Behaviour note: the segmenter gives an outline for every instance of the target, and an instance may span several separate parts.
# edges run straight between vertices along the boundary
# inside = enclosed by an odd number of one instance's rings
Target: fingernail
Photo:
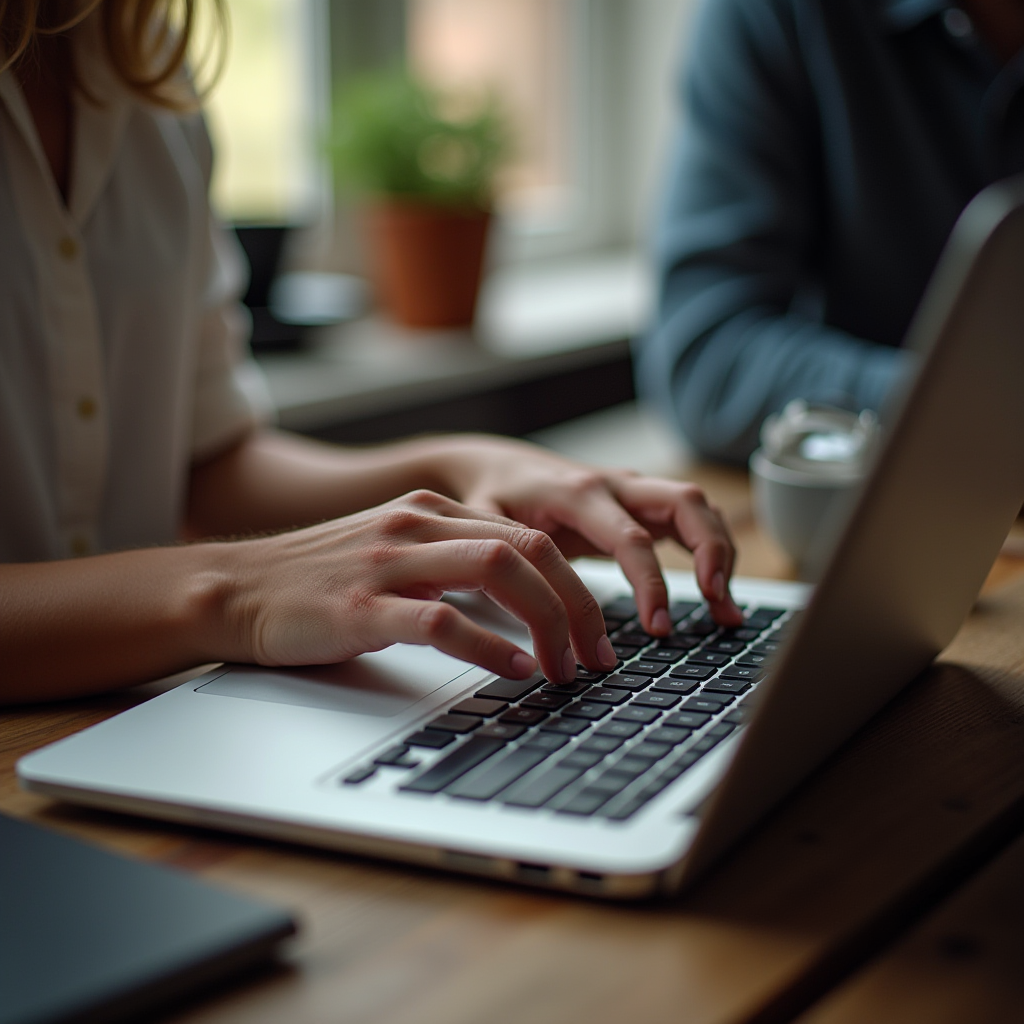
[[[597,659],[603,668],[612,669],[618,664],[618,658],[607,635],[603,635],[599,640],[596,647],[596,655]]]
[[[657,635],[666,634],[671,631],[671,620],[666,609],[660,608],[654,612],[652,619],[652,629]]]
[[[516,651],[511,657],[510,662],[510,666],[513,677],[524,678],[534,673],[537,669],[537,662],[534,658],[521,651]]]
[[[575,680],[576,676],[576,659],[571,649],[566,649],[562,661],[563,682],[571,682]]]
[[[713,576],[711,587],[713,598],[717,601],[723,601],[726,595],[726,587],[724,574],[720,571]]]

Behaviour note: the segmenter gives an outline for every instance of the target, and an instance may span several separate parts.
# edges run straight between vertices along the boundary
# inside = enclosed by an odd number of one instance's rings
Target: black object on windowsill
[[[283,224],[240,224],[235,226],[235,232],[246,254],[250,267],[250,283],[243,299],[252,316],[251,346],[255,352],[289,351],[303,348],[311,327],[338,323],[362,315],[367,305],[367,289],[360,279],[348,275],[304,272],[279,275],[281,256],[291,227]]]

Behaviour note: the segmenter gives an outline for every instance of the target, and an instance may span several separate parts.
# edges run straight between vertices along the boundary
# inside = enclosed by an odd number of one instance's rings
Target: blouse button
[[[81,534],[76,534],[71,539],[71,550],[74,557],[84,557],[90,553],[91,546],[87,537]]]
[[[70,260],[76,257],[78,250],[78,246],[75,240],[70,237],[66,236],[60,239],[58,247],[60,254],[66,259]]]
[[[92,397],[81,397],[77,404],[77,411],[79,416],[84,420],[91,420],[95,415],[97,411],[97,403]]]

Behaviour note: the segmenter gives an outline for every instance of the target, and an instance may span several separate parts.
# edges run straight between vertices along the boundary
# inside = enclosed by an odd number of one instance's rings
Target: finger
[[[693,485],[647,478],[621,480],[615,489],[619,499],[642,520],[648,515],[663,519],[668,511],[674,524],[677,539],[693,553],[696,579],[713,615],[721,625],[736,626],[742,622],[742,614],[732,599],[728,585],[735,559],[735,549],[727,526],[720,512],[708,504],[706,497],[701,489]]]
[[[576,660],[571,647],[568,612],[563,601],[543,573],[508,540],[492,537],[479,539],[460,539],[415,546],[403,554],[401,572],[417,589],[425,583],[452,591],[480,590],[523,622],[530,631],[535,652],[546,677],[553,682],[570,682],[575,678]]]
[[[435,601],[425,601],[399,597],[388,597],[377,608],[379,629],[387,641],[431,646],[458,659],[476,664],[501,676],[517,679],[526,678],[537,670],[537,660],[511,642],[479,626],[451,605]]]
[[[547,675],[552,681],[565,681],[574,678],[576,659],[591,670],[608,670],[618,663],[606,634],[603,615],[597,602],[547,534],[497,516],[475,517],[458,518],[435,517],[428,523],[417,523],[413,529],[416,539],[436,542],[473,540],[503,542],[511,546],[534,568],[560,600],[563,614],[568,617],[568,644],[577,657],[566,660],[564,647],[559,653],[559,659],[571,661],[571,670],[557,671],[547,638],[554,626],[554,621],[541,618],[522,604],[516,609],[509,609],[532,628],[536,625],[545,639],[539,643],[537,652]],[[481,577],[471,580],[463,580],[464,584],[475,582],[474,590],[480,587]],[[442,566],[434,565],[440,577]],[[457,589],[453,581],[449,589]]]
[[[672,629],[668,611],[668,591],[654,550],[652,533],[635,519],[605,487],[590,490],[581,497],[577,494],[571,504],[558,505],[551,511],[562,522],[573,529],[599,550],[615,557],[635,592],[640,619],[645,630],[654,635],[665,635]]]

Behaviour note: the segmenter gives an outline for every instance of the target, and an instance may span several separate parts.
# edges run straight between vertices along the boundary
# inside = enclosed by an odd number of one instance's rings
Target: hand
[[[421,490],[372,509],[301,530],[269,537],[220,545],[234,593],[228,600],[228,630],[237,640],[236,660],[282,665],[334,663],[399,642],[425,644],[508,677],[525,678],[537,669],[537,661],[517,646],[474,623],[454,607],[439,600],[445,591],[481,591],[527,624],[542,671],[551,682],[569,682],[575,677],[577,660],[592,670],[611,669],[617,660],[606,634],[600,608],[547,534],[486,511],[471,510],[451,499]]]
[[[647,632],[662,636],[671,631],[667,589],[652,545],[657,538],[672,537],[693,553],[697,581],[715,619],[724,626],[738,626],[743,619],[727,588],[736,553],[723,518],[694,484],[644,477],[629,471],[598,470],[565,459],[526,443],[486,438],[469,438],[452,443],[450,468],[454,493],[468,506],[510,518],[550,535],[566,558],[586,554],[613,555],[635,590],[640,619]]]

